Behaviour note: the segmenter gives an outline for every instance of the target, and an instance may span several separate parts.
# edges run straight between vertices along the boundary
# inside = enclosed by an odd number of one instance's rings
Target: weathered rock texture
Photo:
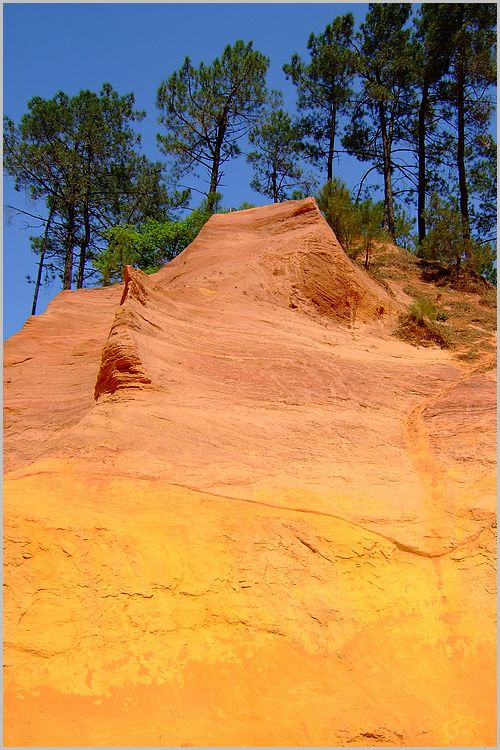
[[[5,564],[4,633],[5,741],[7,745],[195,746],[222,745],[342,746],[349,745],[493,745],[495,741],[495,373],[468,370],[439,349],[416,349],[391,337],[401,303],[348,260],[311,199],[213,217],[188,249],[153,277],[127,267],[124,285],[62,294],[5,345]]]

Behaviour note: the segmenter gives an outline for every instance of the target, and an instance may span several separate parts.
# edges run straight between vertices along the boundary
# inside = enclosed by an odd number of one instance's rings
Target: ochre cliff
[[[346,257],[312,199],[214,216],[189,248],[152,277],[127,267],[124,285],[62,294],[5,344],[4,618],[4,743],[11,746],[201,746],[494,745],[496,740],[495,596],[495,371],[459,363],[443,350],[415,348],[391,337],[402,303]]]

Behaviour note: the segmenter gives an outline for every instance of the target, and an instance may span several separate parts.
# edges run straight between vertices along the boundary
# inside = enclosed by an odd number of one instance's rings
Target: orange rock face
[[[4,615],[4,742],[10,746],[199,746],[494,745],[496,740],[495,445],[495,373],[468,370],[438,349],[416,349],[390,336],[401,303],[346,257],[312,199],[214,216],[189,248],[153,277],[127,267],[124,285],[62,294],[7,343],[5,352]]]

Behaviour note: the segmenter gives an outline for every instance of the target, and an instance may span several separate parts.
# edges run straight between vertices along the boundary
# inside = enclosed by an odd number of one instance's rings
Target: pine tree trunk
[[[383,166],[384,188],[384,228],[395,240],[395,231],[394,210],[392,186],[391,155],[391,151],[387,129],[387,123],[384,109],[380,105],[379,110],[383,149]]]
[[[333,165],[334,151],[336,128],[336,115],[335,111],[333,111],[330,124],[329,137],[329,143],[327,161],[327,180],[330,181],[333,179]]]
[[[87,252],[91,237],[88,198],[87,198],[84,205],[84,222],[85,232],[83,240],[80,246],[79,266],[77,280],[77,289],[83,288],[85,265],[87,256]]]
[[[370,242],[367,238],[365,246],[365,259],[364,266],[368,271],[369,265],[370,246]]]
[[[220,167],[220,161],[222,145],[224,141],[227,125],[227,119],[225,114],[218,129],[212,164],[209,192],[207,204],[209,213],[214,213],[216,200],[215,193],[216,195],[220,177],[219,173]]]
[[[276,172],[273,172],[271,176],[272,187],[273,201],[275,204],[279,202],[278,196],[277,181],[277,176]]]
[[[422,90],[422,95],[418,115],[418,172],[417,205],[418,241],[420,245],[426,237],[426,223],[425,219],[426,199],[426,144],[425,140],[426,132],[426,119],[428,112],[428,83],[424,82]]]
[[[86,148],[86,179],[87,181],[83,205],[84,238],[80,244],[80,250],[77,280],[77,289],[83,288],[85,268],[88,248],[91,240],[90,211],[90,194],[92,182],[92,170],[93,152],[89,142]]]
[[[213,160],[209,191],[207,202],[207,207],[210,214],[213,214],[215,210],[216,196],[217,189],[218,185],[219,159],[219,155],[215,155]]]
[[[470,238],[469,216],[468,205],[468,191],[466,178],[465,159],[465,104],[464,99],[465,81],[464,60],[460,53],[457,63],[457,110],[458,128],[457,151],[458,178],[459,184],[459,202],[462,226],[462,235],[465,243],[467,244]]]
[[[37,278],[35,283],[35,287],[32,306],[31,315],[35,315],[36,313],[37,302],[42,278],[45,257],[47,244],[47,239],[50,226],[54,212],[54,208],[50,210],[46,223],[41,247],[40,258],[38,266]]]
[[[74,204],[70,204],[68,208],[67,231],[65,253],[65,262],[63,280],[63,290],[71,290],[72,286],[73,261],[74,249],[75,216],[75,211]]]

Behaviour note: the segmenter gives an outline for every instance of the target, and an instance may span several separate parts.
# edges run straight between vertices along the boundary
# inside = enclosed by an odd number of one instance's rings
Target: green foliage
[[[432,194],[429,203],[429,207],[426,216],[429,228],[426,238],[419,246],[419,255],[426,259],[440,262],[448,266],[453,266],[457,269],[462,267],[481,275],[492,283],[496,284],[496,248],[494,244],[471,238],[464,240],[463,233],[462,217],[456,200],[443,201],[437,194]]]
[[[382,226],[384,210],[384,202],[375,202],[370,198],[354,203],[346,185],[336,177],[325,184],[316,199],[319,207],[346,253],[355,260],[361,250],[365,256],[365,268],[369,267],[371,253],[375,242],[388,238]]]
[[[449,348],[452,342],[449,329],[435,321],[442,321],[447,319],[446,313],[439,311],[431,300],[425,296],[419,296],[409,308],[406,315],[401,316],[399,325],[394,333],[397,337],[417,346],[428,346],[436,344],[442,348]]]
[[[440,155],[441,145],[436,137],[442,122],[439,112],[439,88],[451,65],[452,49],[450,28],[447,5],[443,3],[421,4],[413,31],[414,52],[413,63],[415,78],[415,86],[418,92],[418,104],[414,116],[414,125],[409,127],[408,138],[410,144],[417,150],[417,204],[418,242],[422,241],[426,235],[425,216],[426,197],[432,184],[436,190],[436,183],[440,178]]]
[[[161,221],[150,219],[138,227],[132,225],[116,226],[105,230],[105,236],[108,241],[107,248],[95,259],[94,264],[100,275],[102,284],[107,285],[121,280],[124,266],[132,265],[149,274],[156,271],[186,248],[195,238],[210,215],[206,205],[195,210],[185,218],[175,221]]]
[[[399,246],[409,250],[414,250],[416,246],[416,237],[413,232],[415,221],[402,206],[396,203],[394,215],[395,223],[395,243]]]
[[[426,259],[442,262],[448,265],[454,264],[459,266],[465,251],[460,213],[456,201],[452,200],[447,202],[441,199],[439,195],[433,193],[430,198],[428,208],[426,212],[426,218],[428,229],[426,237],[419,247],[418,252],[419,256]]]
[[[325,218],[345,251],[350,257],[355,258],[359,249],[359,218],[348,187],[338,177],[327,181],[316,198],[317,203]]]
[[[192,64],[190,59],[186,56],[183,66],[160,85],[157,94],[157,105],[160,111],[159,121],[164,127],[166,132],[157,136],[160,148],[173,159],[176,176],[191,173],[200,167],[207,175],[209,182],[208,195],[216,193],[222,176],[222,167],[227,162],[240,154],[239,141],[254,124],[267,97],[265,78],[269,61],[264,55],[253,49],[252,42],[246,44],[239,39],[233,46],[227,45],[221,56],[209,64],[201,63],[197,69]],[[213,210],[213,202],[209,198],[209,207]]]
[[[497,216],[497,145],[490,133],[476,136],[474,143],[475,149],[474,158],[470,160],[469,177],[469,189],[475,200],[471,208],[471,229],[480,237],[492,240],[496,238]]]
[[[424,315],[420,316],[418,309],[414,313],[412,312],[400,318],[400,324],[394,332],[395,336],[415,346],[422,346],[426,347],[436,345],[442,348],[449,348],[452,344],[450,333],[444,326],[430,319]]]
[[[362,86],[357,98],[350,120],[350,124],[342,141],[345,148],[360,160],[372,162],[373,166],[384,178],[384,227],[395,238],[394,211],[394,171],[398,177],[405,175],[405,165],[397,160],[394,152],[396,141],[406,134],[407,121],[413,105],[413,91],[412,87],[414,72],[412,64],[413,52],[409,29],[405,27],[411,12],[411,5],[407,3],[370,3],[368,14],[357,37],[358,50],[357,65]]]
[[[497,259],[496,246],[492,243],[470,240],[468,247],[468,256],[466,260],[466,267],[481,275],[491,283],[496,286],[497,282],[497,272],[496,265]]]
[[[451,63],[449,73],[440,86],[437,108],[445,124],[442,132],[438,134],[438,159],[449,166],[448,191],[451,184],[458,197],[458,203],[461,217],[463,238],[466,242],[479,227],[474,227],[473,205],[475,198],[482,199],[480,195],[474,195],[476,188],[482,191],[480,172],[484,170],[488,171],[488,155],[484,162],[480,144],[492,140],[487,131],[496,105],[492,87],[496,85],[496,5],[492,3],[451,3],[446,8],[446,27],[451,47]],[[489,157],[493,162],[495,154],[491,153]]]
[[[121,221],[136,221],[165,209],[168,201],[161,179],[161,165],[153,164],[136,152],[140,139],[131,126],[145,117],[143,112],[134,111],[134,94],[121,96],[108,84],[104,84],[100,92],[82,91],[72,98],[61,92],[51,99],[35,97],[28,102],[28,110],[17,127],[9,117],[4,120],[4,169],[14,178],[16,189],[25,191],[32,199],[42,199],[49,204],[55,215],[50,227],[51,245],[59,256],[58,269],[65,289],[70,289],[74,280],[75,250],[79,250],[77,269],[77,287],[83,286],[86,276],[86,266],[91,256],[98,251],[103,229]]]
[[[109,84],[104,84],[99,94],[89,91],[82,91],[72,98],[60,91],[53,99],[46,100],[35,96],[28,103],[28,112],[22,117],[18,128],[7,116],[4,121],[4,167],[16,180],[16,189],[27,189],[33,198],[52,196],[62,201],[82,201],[90,189],[97,189],[97,177],[117,177],[127,161],[140,139],[132,130],[131,123],[143,119],[144,113],[133,110],[134,96],[130,94],[120,97]]]
[[[370,256],[375,242],[387,238],[387,234],[382,225],[384,220],[384,204],[382,201],[378,202],[374,202],[369,198],[366,199],[360,203],[356,204],[356,215],[358,220],[360,233],[362,238],[363,248],[365,255],[364,265],[368,270],[370,262]]]
[[[414,48],[415,54],[414,64],[416,76],[421,86],[430,86],[437,83],[449,70],[453,53],[453,35],[455,30],[450,21],[449,3],[423,3],[419,9],[414,30],[414,35],[417,42]]]
[[[457,77],[461,63],[465,66],[464,72],[469,85],[474,87],[478,84],[481,86],[494,84],[496,79],[496,32],[497,10],[494,3],[458,3],[449,5],[446,9],[450,41],[452,47],[454,68],[453,73],[454,84],[458,86]],[[487,96],[483,101],[484,108],[490,106],[490,101]]]
[[[352,94],[351,85],[356,66],[356,56],[352,47],[354,20],[352,13],[337,17],[321,34],[311,34],[307,45],[310,57],[310,63],[304,63],[297,53],[293,55],[290,63],[283,66],[284,72],[297,88],[297,101],[298,109],[302,114],[301,125],[304,137],[304,154],[316,164],[326,164],[326,176],[328,180],[332,179],[333,160],[335,152],[335,140],[339,130],[340,118],[348,111],[350,98]]]
[[[250,184],[255,191],[271,198],[275,204],[288,199],[290,190],[299,184],[302,176],[302,172],[298,160],[300,149],[299,131],[288,113],[280,107],[274,107],[267,114],[264,120],[249,133],[250,144],[256,148],[247,154],[247,160],[253,167],[254,175]]]
[[[419,324],[423,323],[425,318],[432,321],[436,320],[438,316],[438,312],[436,307],[432,301],[426,296],[419,296],[412,305],[409,306],[408,314],[412,320]]]

